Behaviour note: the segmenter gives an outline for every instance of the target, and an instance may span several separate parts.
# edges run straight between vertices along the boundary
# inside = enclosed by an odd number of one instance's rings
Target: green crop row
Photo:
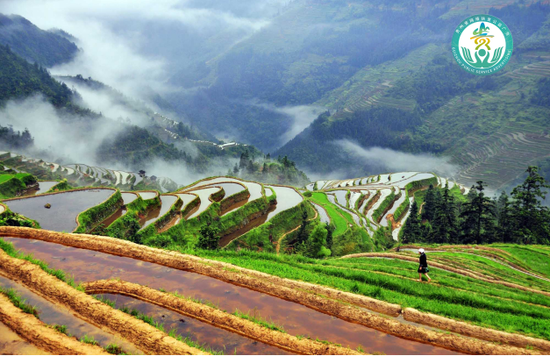
[[[229,251],[215,252],[199,251],[201,256],[222,260],[243,267],[253,269],[281,277],[304,281],[336,288],[345,291],[364,295],[389,302],[399,304],[405,307],[413,307],[420,310],[500,330],[525,334],[550,340],[550,311],[544,308],[522,304],[449,288],[444,288],[431,284],[418,282],[397,277],[340,268],[310,265],[295,261],[287,262],[281,261],[282,256],[264,253],[259,255],[248,251],[233,252]]]
[[[392,191],[384,200],[373,213],[372,216],[373,220],[377,222],[378,223],[382,217],[383,215],[389,208],[396,198],[395,192],[392,189]]]

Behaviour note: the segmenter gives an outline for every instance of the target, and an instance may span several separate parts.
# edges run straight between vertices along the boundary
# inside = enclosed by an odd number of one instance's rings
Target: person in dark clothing
[[[420,259],[420,264],[418,269],[419,277],[419,281],[422,282],[422,274],[423,274],[428,278],[428,282],[432,281],[428,274],[429,270],[427,262],[427,258],[425,252],[423,248],[420,248],[418,252],[419,252],[420,256],[419,261]]]

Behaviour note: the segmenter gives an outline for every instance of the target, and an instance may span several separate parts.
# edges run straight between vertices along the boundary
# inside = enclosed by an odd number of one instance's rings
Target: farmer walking
[[[428,282],[432,281],[428,274],[429,270],[427,262],[427,259],[424,248],[420,248],[418,251],[420,255],[419,262],[419,266],[418,270],[419,276],[419,281],[422,282],[422,274],[423,274],[428,278]]]

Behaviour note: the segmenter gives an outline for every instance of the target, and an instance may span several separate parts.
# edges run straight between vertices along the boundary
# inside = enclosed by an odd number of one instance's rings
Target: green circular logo
[[[504,22],[494,16],[486,15],[474,15],[463,20],[457,27],[454,33],[452,41],[452,52],[455,59],[460,66],[465,70],[476,75],[487,75],[495,73],[504,67],[511,57],[513,49],[513,40],[510,31]]]

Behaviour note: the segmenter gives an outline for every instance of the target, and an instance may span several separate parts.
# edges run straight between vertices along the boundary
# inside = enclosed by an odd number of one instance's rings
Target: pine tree
[[[503,191],[499,198],[498,198],[496,206],[497,206],[498,231],[499,241],[506,243],[510,243],[514,242],[514,221],[512,211],[512,205],[507,194]]]
[[[493,242],[495,231],[495,221],[493,200],[485,196],[483,192],[485,188],[483,181],[477,181],[476,185],[471,188],[476,190],[476,194],[472,194],[472,200],[464,205],[464,209],[460,216],[464,219],[462,223],[462,232],[466,241],[480,244],[489,242]]]
[[[436,196],[436,207],[433,220],[431,222],[432,228],[431,241],[438,243],[458,243],[458,227],[456,207],[453,196],[449,194],[449,188],[444,188],[442,197],[438,191],[435,195]],[[442,198],[437,198],[439,195]]]
[[[302,222],[297,235],[297,242],[296,240],[297,245],[301,245],[301,244],[306,242],[308,238],[307,229],[309,223],[308,220],[308,214],[306,210],[303,210],[302,215]]]
[[[424,205],[422,209],[422,220],[426,220],[430,221],[434,218],[436,206],[436,193],[434,188],[433,185],[430,185],[424,199]]]
[[[418,242],[422,241],[422,235],[421,222],[420,217],[418,213],[418,205],[414,199],[411,205],[410,212],[408,219],[407,219],[403,228],[403,232],[402,243]]]
[[[333,233],[335,229],[335,228],[330,225],[329,223],[325,223],[325,227],[327,231],[326,244],[327,248],[332,249],[333,241]]]
[[[550,215],[547,207],[542,206],[541,201],[545,199],[546,193],[544,190],[550,188],[543,177],[538,174],[538,167],[530,166],[526,171],[528,175],[523,184],[513,189],[512,196],[514,198],[513,209],[514,222],[516,225],[516,238],[525,243],[538,243],[545,244],[550,242]]]

